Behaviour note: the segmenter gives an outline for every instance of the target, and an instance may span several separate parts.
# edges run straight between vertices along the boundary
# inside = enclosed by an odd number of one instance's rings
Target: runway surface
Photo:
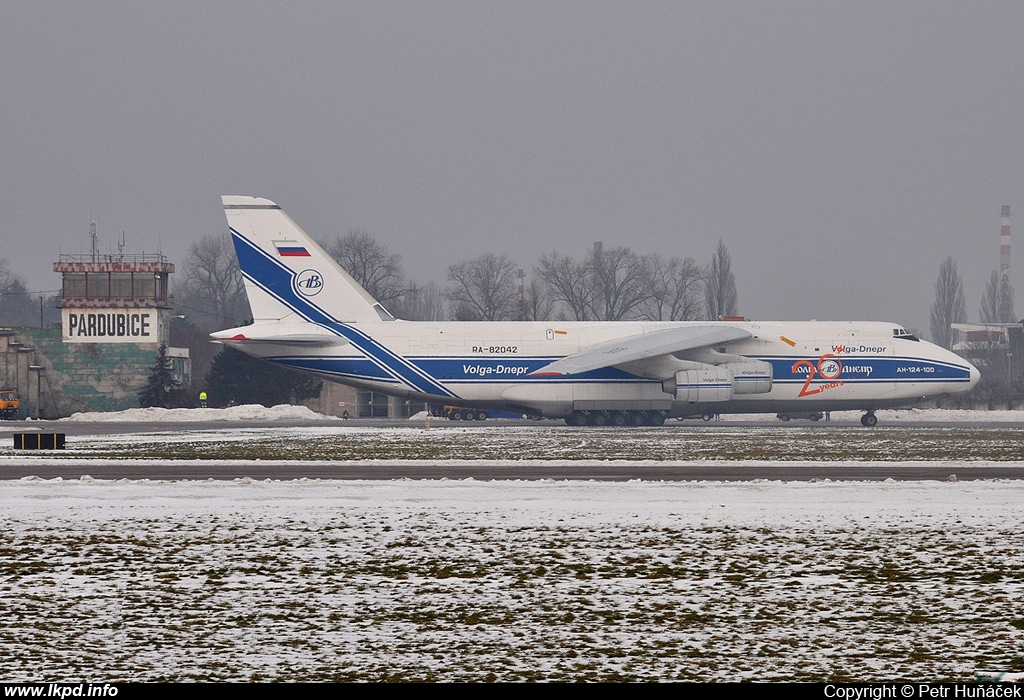
[[[553,421],[492,421],[485,423],[418,422],[377,420],[324,420],[289,421],[181,422],[36,421],[4,425],[0,435],[6,446],[0,450],[0,479],[63,478],[181,480],[290,479],[385,480],[391,479],[741,481],[763,479],[784,481],[833,480],[955,480],[1024,478],[1024,424],[1001,422],[926,422],[867,428],[845,422],[681,421],[655,428],[572,428]],[[30,432],[65,434],[65,450],[19,450],[11,447],[14,434]]]

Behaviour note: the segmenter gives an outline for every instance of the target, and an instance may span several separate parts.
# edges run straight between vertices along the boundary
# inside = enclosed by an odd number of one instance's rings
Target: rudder
[[[241,270],[254,321],[282,320],[293,314],[314,322],[364,322],[393,320],[389,313],[375,300],[275,203],[267,199],[249,196],[223,196],[222,201]]]

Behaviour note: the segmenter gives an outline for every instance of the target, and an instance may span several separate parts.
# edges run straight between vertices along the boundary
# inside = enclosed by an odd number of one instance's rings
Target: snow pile
[[[281,404],[270,408],[259,405],[245,405],[222,408],[181,408],[177,409],[149,408],[130,409],[116,412],[100,412],[76,413],[62,420],[88,422],[208,422],[298,420],[317,420],[332,419],[303,406]]]
[[[269,408],[258,405],[244,405],[225,408],[184,408],[178,409],[142,408],[113,412],[90,412],[76,413],[62,420],[88,422],[215,422],[248,421],[343,420],[336,417],[323,415],[304,406],[280,405]],[[887,424],[905,422],[1024,422],[1024,410],[994,410],[990,411],[945,409],[899,408],[879,411],[880,422]],[[724,414],[715,419],[722,421],[777,421],[776,415],[768,413],[751,414]],[[830,421],[859,423],[863,411],[833,411],[830,415]],[[429,417],[424,411],[409,417],[410,421],[422,422]],[[679,421],[685,424],[702,422],[698,418]],[[804,420],[794,420],[794,424],[809,422]]]

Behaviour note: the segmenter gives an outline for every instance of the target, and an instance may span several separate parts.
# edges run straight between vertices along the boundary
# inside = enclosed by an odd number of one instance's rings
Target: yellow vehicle
[[[13,420],[19,418],[20,403],[16,389],[0,389],[0,417],[4,420]]]

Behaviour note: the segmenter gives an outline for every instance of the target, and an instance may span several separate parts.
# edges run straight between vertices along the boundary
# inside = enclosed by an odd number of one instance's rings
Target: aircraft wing
[[[742,340],[753,336],[748,331],[729,326],[685,326],[636,335],[601,344],[558,360],[532,372],[530,376],[543,376],[575,374],[678,352]]]

